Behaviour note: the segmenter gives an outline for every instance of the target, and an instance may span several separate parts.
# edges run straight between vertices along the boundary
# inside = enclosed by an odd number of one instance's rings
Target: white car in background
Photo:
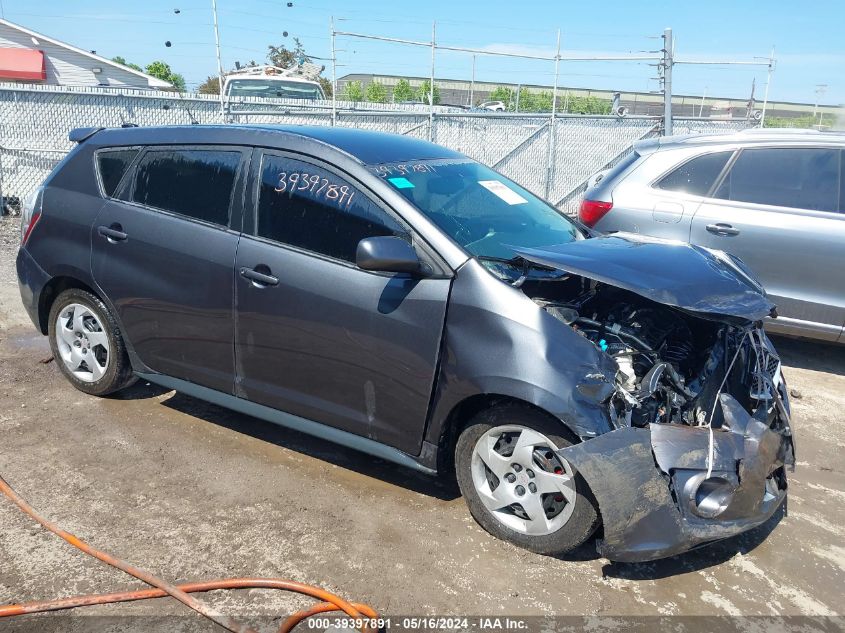
[[[274,66],[259,66],[243,69],[229,74],[225,77],[224,88],[224,94],[228,97],[245,97],[249,96],[282,99],[294,99],[314,101],[326,99],[323,89],[316,79],[321,69],[313,64],[306,63],[293,69],[285,69]]]
[[[502,112],[506,111],[506,106],[504,102],[500,101],[486,101],[479,104],[478,108],[482,110],[486,110],[496,112]]]

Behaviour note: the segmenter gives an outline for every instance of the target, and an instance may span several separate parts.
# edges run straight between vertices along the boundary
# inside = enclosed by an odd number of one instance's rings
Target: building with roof
[[[88,51],[73,46],[6,20],[0,18],[0,82],[69,86],[97,86],[130,87],[150,89],[168,89],[172,87],[169,83],[140,71],[135,70]]]

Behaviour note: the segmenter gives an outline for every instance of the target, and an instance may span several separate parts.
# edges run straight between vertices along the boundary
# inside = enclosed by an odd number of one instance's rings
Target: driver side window
[[[397,236],[410,241],[408,231],[360,190],[334,173],[312,164],[282,156],[264,155],[260,170],[260,184],[256,232],[258,236],[330,257],[354,263],[358,243],[364,238],[382,236]]]

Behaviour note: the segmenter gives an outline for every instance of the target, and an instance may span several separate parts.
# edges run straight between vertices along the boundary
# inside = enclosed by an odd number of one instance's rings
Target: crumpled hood
[[[770,315],[775,310],[759,282],[739,260],[723,252],[684,243],[628,233],[615,233],[609,235],[541,248],[527,248],[511,247],[518,255],[534,263],[585,277],[633,292],[656,302],[698,313],[734,317],[755,321]]]

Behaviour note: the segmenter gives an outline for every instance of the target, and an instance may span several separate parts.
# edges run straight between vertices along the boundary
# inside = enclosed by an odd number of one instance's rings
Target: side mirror
[[[357,246],[356,255],[356,264],[359,268],[372,271],[406,273],[421,273],[423,269],[422,263],[412,245],[402,238],[390,236],[363,238]]]

